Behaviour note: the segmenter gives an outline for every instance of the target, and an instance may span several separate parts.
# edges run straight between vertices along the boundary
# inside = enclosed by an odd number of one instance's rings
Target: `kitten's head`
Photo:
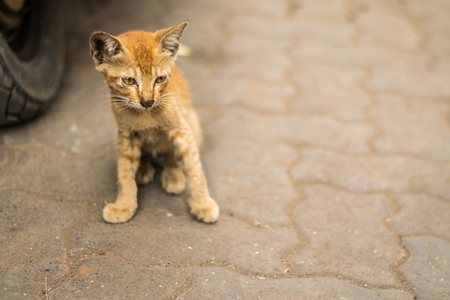
[[[95,63],[96,69],[104,74],[111,91],[113,108],[129,108],[136,111],[144,111],[163,106],[165,97],[164,93],[170,83],[171,71],[175,61],[181,37],[188,22],[186,21],[172,27],[159,30],[153,33],[138,31],[127,32],[116,37],[104,32],[98,31],[93,33],[90,39],[90,45],[91,55]]]

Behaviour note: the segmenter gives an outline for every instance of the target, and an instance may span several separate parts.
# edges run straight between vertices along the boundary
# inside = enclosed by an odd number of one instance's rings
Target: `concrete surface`
[[[66,3],[67,42],[67,71],[61,91],[50,111],[37,120],[22,127],[0,130],[0,299],[46,299],[66,299],[450,299],[450,11],[448,0],[306,1],[205,1],[113,1],[71,1]],[[191,21],[183,40],[192,50],[192,56],[178,60],[191,84],[192,95],[204,127],[206,143],[202,158],[212,195],[222,208],[222,217],[215,226],[196,222],[188,213],[185,203],[186,193],[178,197],[165,194],[157,181],[139,190],[139,213],[124,225],[105,224],[101,218],[102,206],[116,197],[115,125],[108,103],[108,93],[101,75],[94,71],[87,44],[90,33],[96,28],[116,34],[131,29],[154,29],[187,20]]]

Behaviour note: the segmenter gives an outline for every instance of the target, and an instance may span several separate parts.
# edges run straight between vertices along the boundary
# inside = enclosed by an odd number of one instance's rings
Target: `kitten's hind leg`
[[[181,157],[177,156],[174,152],[168,154],[164,167],[161,180],[162,181],[162,185],[165,191],[169,193],[176,194],[180,194],[185,190],[186,186],[186,177],[182,167]]]
[[[143,155],[140,160],[140,162],[138,170],[136,174],[136,180],[137,184],[141,185],[145,185],[153,181],[155,173],[155,169],[151,162],[151,157],[147,155]]]

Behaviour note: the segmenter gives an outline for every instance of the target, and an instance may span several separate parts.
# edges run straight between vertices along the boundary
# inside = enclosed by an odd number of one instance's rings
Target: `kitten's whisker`
[[[177,96],[188,95],[189,97],[190,93],[188,92],[167,92],[169,93],[165,93],[161,95],[161,97],[166,96]]]
[[[112,96],[111,99],[114,100],[118,100],[127,101],[130,99],[123,97],[118,97]]]
[[[97,95],[96,97],[93,98],[95,99],[104,98],[108,97],[109,98],[112,96],[109,94],[105,94],[101,95]]]
[[[103,101],[99,103],[98,102],[94,109],[95,110],[100,109],[104,110],[111,106],[111,99],[107,99]]]

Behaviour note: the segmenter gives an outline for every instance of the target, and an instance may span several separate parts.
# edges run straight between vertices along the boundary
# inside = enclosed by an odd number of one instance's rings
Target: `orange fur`
[[[177,194],[184,191],[188,182],[191,194],[188,203],[192,213],[197,219],[209,223],[217,221],[219,216],[219,208],[214,200],[210,197],[199,157],[198,146],[201,141],[201,128],[196,113],[191,104],[187,84],[181,72],[175,65],[176,54],[182,33],[188,22],[184,22],[174,26],[154,32],[131,31],[115,37],[104,32],[94,32],[90,39],[91,53],[98,71],[102,72],[111,91],[111,104],[118,126],[118,176],[119,192],[115,203],[108,203],[103,210],[103,220],[113,223],[126,222],[133,216],[137,208],[137,182],[144,185],[152,180],[155,172],[148,157],[161,154],[167,156],[162,176],[162,186],[168,192]]]

